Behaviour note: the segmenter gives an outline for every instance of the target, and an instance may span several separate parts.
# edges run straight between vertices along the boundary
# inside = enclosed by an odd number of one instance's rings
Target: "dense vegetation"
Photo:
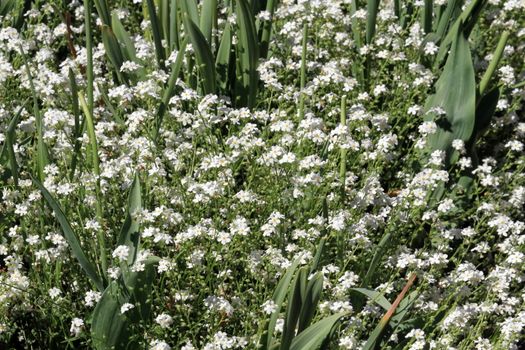
[[[294,349],[519,349],[525,347],[525,213],[524,99],[525,95],[525,2],[517,0],[382,0],[127,0],[0,0],[0,349]]]

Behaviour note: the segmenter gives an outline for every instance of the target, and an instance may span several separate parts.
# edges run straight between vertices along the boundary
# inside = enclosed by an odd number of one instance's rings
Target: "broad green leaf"
[[[314,350],[318,349],[327,338],[331,332],[333,328],[339,321],[342,317],[346,315],[345,313],[340,313],[325,318],[312,325],[303,331],[295,337],[291,345],[290,350]]]
[[[438,41],[441,41],[446,33],[446,31],[453,19],[453,16],[457,9],[460,8],[461,2],[460,0],[452,0],[448,1],[447,5],[439,20],[438,25],[436,30],[436,34],[438,38]]]
[[[135,46],[134,45],[129,34],[125,29],[120,20],[115,12],[112,12],[111,19],[111,28],[114,34],[118,41],[122,44],[121,47],[124,58],[129,61],[133,61],[137,63],[141,63],[137,59]]]
[[[468,41],[463,33],[462,26],[458,26],[455,38],[452,44],[451,52],[447,60],[443,71],[435,85],[436,93],[428,97],[425,107],[425,121],[434,120],[438,126],[437,132],[429,136],[428,141],[431,150],[442,150],[446,152],[446,158],[445,163],[447,167],[455,162],[458,155],[451,145],[456,138],[467,142],[473,134],[475,122],[476,90],[475,75]],[[446,116],[439,117],[431,110],[439,107],[446,112]]]
[[[219,81],[220,88],[223,90],[226,90],[228,84],[228,80],[229,74],[228,69],[230,61],[230,57],[232,44],[232,40],[231,27],[229,23],[226,23],[217,53],[215,64],[216,64],[217,77]]]
[[[114,68],[115,73],[122,84],[126,82],[120,70],[120,66],[121,67],[124,60],[120,45],[115,35],[109,26],[103,25],[101,28],[102,38],[105,49],[109,59]]]
[[[250,7],[246,0],[236,0],[236,12],[238,27],[238,35],[239,41],[238,46],[241,71],[241,82],[242,88],[241,105],[246,106],[251,108],[255,106],[255,100],[257,91],[258,79],[257,67],[259,55],[258,52],[258,44],[255,28],[254,18],[251,12]]]
[[[303,294],[305,294],[305,284],[308,273],[307,267],[301,267],[295,277],[295,279],[289,294],[285,320],[281,340],[281,348],[288,349],[294,337],[298,319],[303,305]]]
[[[296,259],[288,269],[284,275],[279,282],[275,290],[274,291],[272,299],[277,306],[277,308],[271,315],[267,325],[267,329],[261,338],[261,342],[262,346],[266,349],[270,349],[273,344],[273,337],[276,324],[277,320],[279,316],[282,305],[287,293],[292,279],[295,271],[299,263],[300,259]]]
[[[124,349],[128,348],[130,335],[130,331],[129,327],[130,321],[127,315],[121,314],[121,307],[124,303],[128,302],[129,298],[123,292],[122,288],[117,281],[112,281],[103,293],[93,312],[93,319],[91,327],[91,338],[95,349],[104,350],[113,348],[118,349]]]
[[[1,0],[0,3],[0,16],[5,17],[16,5],[17,1],[15,0]]]
[[[101,279],[98,275],[95,267],[85,254],[77,237],[58,203],[41,183],[37,180],[33,178],[34,183],[38,187],[49,206],[53,211],[57,220],[61,226],[64,237],[72,251],[73,254],[80,264],[86,274],[100,291],[104,290],[103,284]]]
[[[157,61],[158,66],[162,69],[164,69],[164,65],[165,55],[164,49],[162,45],[162,38],[161,34],[162,30],[160,23],[159,23],[155,7],[153,0],[146,0],[150,22],[153,35],[155,50]]]
[[[109,8],[107,1],[108,0],[94,0],[95,7],[100,18],[103,24],[109,26],[111,23],[111,18]]]
[[[383,294],[377,291],[364,288],[351,288],[351,290],[358,292],[366,296],[372,301],[376,303],[380,306],[387,311],[391,307],[391,303],[385,298]]]
[[[215,26],[216,28],[217,16],[217,0],[203,0],[200,18],[200,29],[204,37],[211,46],[212,43],[212,31]]]
[[[455,39],[460,28],[461,27],[466,29],[464,34],[467,39],[469,37],[470,31],[476,23],[479,17],[481,10],[486,2],[482,0],[472,0],[450,28],[446,34],[442,41],[434,63],[434,68],[436,69],[441,66],[442,63],[446,58],[452,43]]]
[[[128,198],[128,204],[126,212],[126,218],[120,233],[118,241],[118,245],[125,245],[129,247],[128,264],[131,265],[135,262],[139,246],[139,223],[134,216],[142,208],[141,187],[139,175],[137,171],[135,174],[133,182],[131,186]]]
[[[186,14],[184,21],[185,28],[189,35],[201,73],[201,77],[203,88],[205,94],[211,94],[216,93],[216,81],[214,61],[209,45],[198,27]]]
[[[319,301],[321,296],[323,284],[323,277],[322,273],[318,272],[313,278],[309,280],[306,286],[306,294],[302,302],[302,306],[298,322],[298,333],[302,332],[305,329],[309,326],[315,314],[317,307]]]
[[[116,281],[111,282],[104,292],[95,309],[93,315],[93,320],[91,330],[91,334],[95,348],[102,350],[114,348],[118,349],[135,348],[138,346],[132,338],[134,334],[130,331],[133,325],[143,321],[148,322],[150,315],[150,310],[151,306],[149,301],[151,290],[155,275],[155,266],[160,259],[157,257],[153,256],[147,258],[143,263],[145,268],[141,271],[135,272],[124,271],[124,275]],[[121,308],[124,303],[132,303],[135,307],[122,315]]]
[[[188,15],[190,20],[194,22],[196,24],[200,23],[199,19],[199,15],[196,0],[181,0],[181,7],[184,13]]]

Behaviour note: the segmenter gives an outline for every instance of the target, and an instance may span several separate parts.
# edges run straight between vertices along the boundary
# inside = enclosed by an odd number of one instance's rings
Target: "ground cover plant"
[[[376,0],[86,0],[82,1],[0,0],[0,349],[296,349],[520,349],[525,347],[525,155],[524,151],[525,43],[525,2],[517,0],[382,1]]]

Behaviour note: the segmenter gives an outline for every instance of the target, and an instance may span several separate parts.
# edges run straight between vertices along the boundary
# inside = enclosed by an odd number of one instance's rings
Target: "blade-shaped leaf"
[[[475,75],[468,41],[463,33],[462,26],[458,26],[456,36],[452,44],[452,48],[442,73],[436,84],[436,92],[428,98],[425,107],[426,112],[425,121],[434,120],[438,125],[437,132],[429,136],[428,141],[431,150],[442,150],[446,152],[446,158],[445,163],[447,167],[455,161],[458,156],[451,143],[456,139],[460,139],[466,142],[470,139],[474,130],[476,101],[476,90]],[[434,111],[437,107],[445,111],[446,117],[438,117]]]
[[[136,173],[130,189],[128,200],[127,215],[119,236],[118,243],[120,245],[125,245],[129,248],[128,263],[130,266],[135,262],[139,245],[139,223],[134,215],[142,208],[141,200],[141,187],[139,175],[140,174]]]
[[[287,270],[284,276],[282,277],[274,291],[272,299],[277,306],[277,308],[271,315],[267,325],[267,329],[261,338],[261,342],[262,346],[266,349],[270,349],[273,344],[273,337],[276,324],[277,320],[279,316],[282,305],[287,293],[292,279],[296,269],[299,264],[300,259],[296,259],[292,264]]]
[[[358,292],[366,296],[371,300],[376,303],[380,306],[387,311],[391,308],[391,303],[385,298],[383,294],[377,291],[364,288],[351,288],[351,290]]]
[[[306,288],[306,294],[302,302],[302,306],[298,324],[298,333],[302,332],[305,329],[309,326],[315,314],[317,307],[319,301],[321,296],[323,284],[323,275],[319,271],[313,278],[308,281]]]
[[[130,300],[123,292],[117,281],[113,281],[104,291],[93,313],[93,319],[91,327],[91,336],[95,349],[106,350],[104,349],[118,348],[126,349],[128,345],[130,335],[129,318],[125,315],[121,315],[121,306]]]
[[[239,52],[242,88],[241,104],[250,108],[255,106],[255,100],[257,91],[258,77],[257,69],[258,57],[258,50],[257,39],[254,20],[250,7],[246,0],[237,0],[236,5],[236,12],[238,24]]]
[[[137,59],[135,46],[129,34],[125,29],[116,12],[113,12],[111,16],[111,28],[118,41],[122,44],[121,46],[123,55],[126,60],[133,61],[139,63]]]
[[[292,287],[289,294],[288,302],[281,340],[281,348],[288,349],[294,337],[297,323],[303,303],[302,302],[305,286],[308,272],[307,267],[302,267],[297,273]]]
[[[212,94],[216,92],[216,79],[214,62],[210,47],[197,25],[186,15],[184,19],[184,24],[187,31],[194,49],[198,64],[201,70],[203,89],[205,94]]]
[[[217,0],[203,0],[200,18],[200,29],[204,37],[211,46],[212,43],[212,31],[215,26],[216,28],[217,14]]]
[[[102,38],[106,52],[110,61],[114,68],[116,74],[120,82],[124,83],[125,81],[120,69],[124,60],[121,48],[115,35],[109,26],[103,25],[101,28]]]
[[[228,70],[230,59],[232,40],[231,27],[229,23],[226,23],[222,36],[216,58],[216,67],[217,75],[219,82],[220,88],[224,90],[227,88],[228,80]]]
[[[86,274],[92,281],[100,291],[104,290],[103,284],[101,279],[97,273],[94,265],[85,254],[78,239],[73,230],[70,224],[57,201],[53,197],[39,181],[33,178],[34,183],[38,187],[49,206],[53,211],[57,220],[61,226],[64,237],[72,251],[73,254],[80,264]]]
[[[329,335],[334,327],[339,321],[342,317],[346,315],[345,313],[340,313],[325,318],[312,325],[296,336],[293,341],[291,345],[290,350],[315,350],[319,348]]]

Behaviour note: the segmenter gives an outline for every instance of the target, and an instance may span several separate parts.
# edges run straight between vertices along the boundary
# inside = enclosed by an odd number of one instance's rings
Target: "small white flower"
[[[263,308],[264,313],[268,314],[268,315],[273,313],[277,310],[277,306],[275,302],[273,300],[269,300],[264,303],[263,303],[261,307]]]
[[[61,290],[55,287],[53,287],[48,291],[51,298],[52,299],[56,299],[61,294]]]
[[[120,261],[126,261],[129,255],[129,247],[124,245],[120,245],[114,250],[112,254],[113,258],[117,258]]]
[[[84,327],[84,322],[82,319],[78,318],[73,318],[72,323],[71,321],[70,333],[76,336],[78,336],[82,331]]]
[[[162,328],[168,328],[173,322],[173,321],[172,317],[167,314],[163,314],[165,313],[158,315],[155,320],[155,322],[159,324]]]
[[[121,314],[123,314],[130,310],[131,308],[132,310],[135,306],[133,304],[129,303],[124,303],[121,307],[120,312],[121,310]]]

